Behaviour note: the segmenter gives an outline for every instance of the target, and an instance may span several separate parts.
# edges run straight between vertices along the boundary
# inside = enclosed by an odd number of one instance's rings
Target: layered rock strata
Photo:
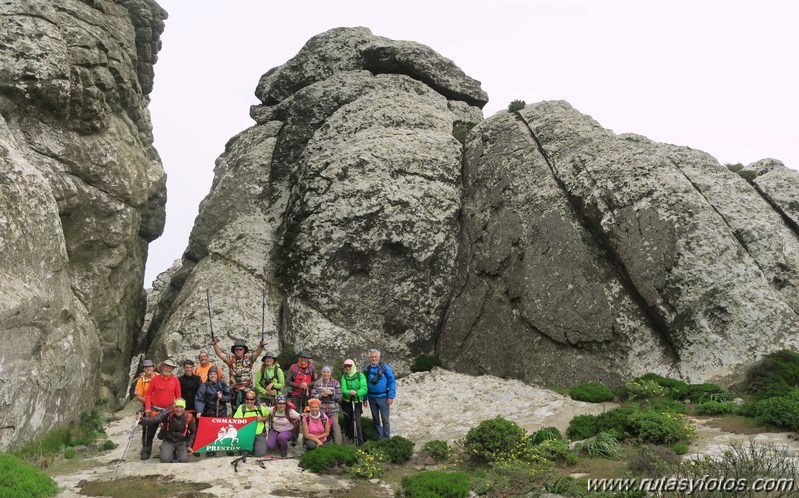
[[[133,343],[144,312],[143,275],[148,243],[160,235],[164,225],[165,176],[153,142],[147,105],[165,12],[150,0],[48,2],[37,0],[0,4],[0,98],[3,195],[0,202],[2,222],[0,335],[5,345],[0,356],[0,451],[71,419],[100,395],[115,399],[126,395],[126,375]],[[102,393],[95,388],[100,377]]]

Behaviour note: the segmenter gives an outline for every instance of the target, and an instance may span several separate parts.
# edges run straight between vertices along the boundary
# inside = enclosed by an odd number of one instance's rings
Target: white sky
[[[799,3],[792,0],[668,0],[439,1],[435,0],[372,1],[158,0],[169,13],[155,72],[155,85],[150,106],[156,143],[168,176],[167,222],[164,235],[151,244],[144,286],[183,255],[198,207],[212,183],[214,162],[230,137],[253,124],[248,113],[260,75],[294,56],[310,37],[337,26],[365,26],[378,36],[421,42],[454,61],[465,73],[480,81],[491,100],[484,109],[485,118],[505,108],[511,100],[537,101],[563,99],[617,133],[634,132],[658,141],[688,146],[708,152],[724,163],[748,163],[767,157],[779,158],[788,166],[799,170],[799,68]]]

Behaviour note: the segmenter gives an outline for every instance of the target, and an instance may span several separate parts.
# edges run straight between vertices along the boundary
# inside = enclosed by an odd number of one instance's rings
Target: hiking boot
[[[216,455],[216,453],[214,452],[208,452],[207,451],[206,456],[210,458],[211,457],[215,457]]]
[[[231,451],[228,451],[226,452],[227,456],[235,456],[235,452]]]
[[[149,451],[142,451],[140,455],[140,459],[144,461],[144,460],[148,460],[150,458],[151,452]]]
[[[281,449],[280,452],[280,456],[283,458],[287,457],[287,450],[285,449]]]

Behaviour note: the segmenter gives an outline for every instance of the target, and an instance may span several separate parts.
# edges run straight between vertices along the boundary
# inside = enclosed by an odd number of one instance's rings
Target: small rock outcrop
[[[127,394],[125,378],[134,341],[144,313],[143,275],[148,243],[159,236],[164,226],[165,176],[153,140],[147,105],[165,12],[151,0],[32,2],[5,2],[0,7],[0,236],[0,337],[4,345],[0,358],[0,451],[18,445],[68,420],[92,404],[98,395],[116,399]]]
[[[192,356],[209,341],[205,291],[211,295],[213,324],[224,349],[238,336],[256,344],[260,337],[262,292],[266,294],[265,328],[268,348],[302,348],[328,360],[358,355],[375,346],[391,352],[399,365],[406,365],[416,354],[432,351],[439,323],[449,298],[456,254],[461,181],[461,145],[452,134],[454,124],[478,122],[487,97],[477,82],[427,46],[377,37],[365,28],[340,28],[315,36],[291,61],[264,74],[255,92],[262,104],[250,109],[257,124],[232,139],[217,162],[213,187],[201,206],[181,268],[172,280],[172,292],[162,298],[148,334],[152,356]]]

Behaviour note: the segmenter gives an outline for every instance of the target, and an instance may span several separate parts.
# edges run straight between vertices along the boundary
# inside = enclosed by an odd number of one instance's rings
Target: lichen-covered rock
[[[125,377],[135,336],[144,312],[143,276],[148,242],[160,235],[164,222],[165,177],[153,143],[147,104],[165,11],[151,0],[139,0],[82,2],[74,0],[55,3],[39,0],[5,3],[0,6],[0,114],[4,117],[1,139],[17,151],[4,159],[14,168],[21,160],[44,180],[37,183],[38,195],[49,198],[56,211],[38,212],[40,205],[32,204],[10,223],[29,235],[47,228],[53,232],[40,238],[52,249],[58,240],[63,253],[54,250],[53,257],[65,256],[57,262],[67,266],[50,272],[68,276],[67,285],[57,286],[59,318],[55,322],[43,315],[22,313],[17,319],[40,331],[29,339],[34,358],[56,343],[60,336],[72,335],[76,344],[64,348],[73,355],[67,375],[61,373],[65,361],[46,361],[36,367],[35,381],[58,378],[56,385],[91,386],[77,394],[42,388],[42,394],[50,397],[36,409],[46,414],[33,427],[19,419],[6,424],[19,429],[2,442],[13,446],[34,436],[37,428],[50,429],[88,406],[92,398],[101,395],[115,400],[128,394]],[[21,293],[15,307],[27,310],[41,299],[32,288],[26,298]],[[1,268],[14,265],[13,254],[27,249],[11,245],[3,252]],[[13,270],[38,275],[46,266],[34,261]],[[5,319],[0,321],[1,336],[21,333]],[[20,352],[4,347],[2,361],[15,361]],[[15,372],[14,391],[21,394],[32,387],[20,384]],[[102,392],[93,389],[98,372],[102,380]],[[20,418],[26,409],[14,407],[9,413]],[[22,396],[18,402],[31,407],[34,399]],[[1,294],[13,283],[3,280]],[[49,220],[33,226],[42,216]],[[10,209],[5,198],[2,212]]]
[[[259,331],[237,317],[250,314],[245,305],[223,295],[245,290],[259,301],[265,280],[268,289],[267,340],[269,347],[309,348],[316,358],[332,360],[376,346],[394,355],[394,362],[405,369],[414,355],[432,352],[437,328],[448,299],[457,248],[461,147],[453,135],[454,123],[472,123],[482,118],[479,108],[487,100],[478,83],[464,74],[453,63],[422,45],[376,37],[363,27],[328,31],[310,40],[295,58],[263,75],[255,93],[264,104],[250,109],[256,125],[231,140],[217,164],[212,190],[201,206],[181,268],[173,279],[173,293],[159,304],[160,314],[150,325],[151,354],[190,355],[207,342],[204,317],[195,310],[207,288],[218,305],[220,336],[228,341],[240,336],[255,345]]]
[[[763,196],[795,231],[799,233],[799,174],[796,170],[785,167],[781,161],[774,159],[764,159],[746,166],[743,170],[754,172],[755,177],[751,182]]]
[[[756,357],[795,343],[799,241],[796,233],[748,183],[703,152],[653,142],[637,135],[617,136],[563,102],[545,102],[525,107],[514,121],[529,134],[528,144],[522,145],[507,116],[492,118],[471,135],[468,145],[460,269],[463,288],[451,304],[438,347],[445,359],[466,370],[503,373],[547,383],[574,384],[591,377],[611,381],[612,375],[631,376],[645,370],[670,371],[692,381],[731,379]],[[494,348],[492,339],[501,331],[512,346],[504,356]],[[522,351],[521,366],[509,366],[512,352]],[[541,199],[551,187],[554,197]],[[481,348],[489,348],[489,354],[480,356]]]

